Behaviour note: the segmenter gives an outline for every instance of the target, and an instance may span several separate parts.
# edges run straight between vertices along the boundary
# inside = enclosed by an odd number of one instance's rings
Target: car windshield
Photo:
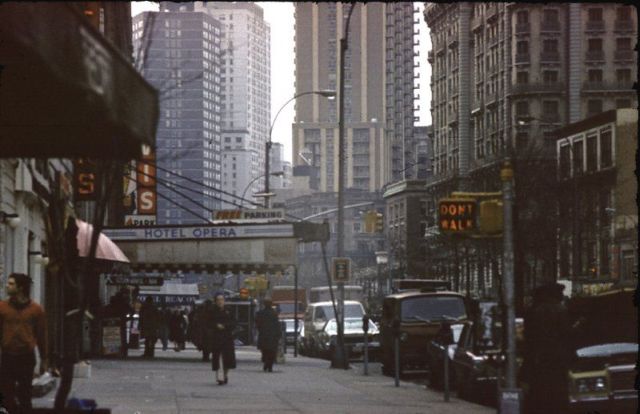
[[[466,318],[466,313],[464,301],[462,298],[454,296],[420,296],[422,297],[409,298],[404,300],[401,305],[401,313],[403,321],[431,321],[454,320],[460,320]]]
[[[364,315],[363,310],[361,305],[353,303],[351,304],[345,304],[345,318],[360,318]],[[324,316],[326,320],[334,319],[335,318],[332,305],[322,306],[320,314],[324,313]]]

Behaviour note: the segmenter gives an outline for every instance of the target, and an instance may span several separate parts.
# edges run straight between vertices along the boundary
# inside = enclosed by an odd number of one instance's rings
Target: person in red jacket
[[[44,373],[48,366],[47,349],[46,317],[42,307],[29,299],[32,281],[30,277],[24,274],[14,273],[7,278],[6,290],[9,297],[8,301],[0,301],[0,391],[4,398],[4,408],[10,413],[31,412],[32,382],[36,362],[35,349],[37,345],[41,358],[40,372]]]

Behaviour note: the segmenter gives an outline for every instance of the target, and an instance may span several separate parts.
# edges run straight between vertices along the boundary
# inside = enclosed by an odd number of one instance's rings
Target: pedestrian
[[[558,413],[565,412],[568,395],[568,371],[571,358],[570,340],[571,336],[568,312],[562,303],[564,285],[554,283],[539,287],[534,293],[532,306],[525,315],[524,322],[524,358],[522,370],[523,379],[529,384],[530,391],[527,405],[529,413]]]
[[[160,326],[160,330],[159,334],[162,345],[163,352],[164,350],[165,352],[168,348],[169,335],[170,313],[168,309],[163,309],[161,312]]]
[[[281,331],[278,317],[273,307],[271,299],[264,299],[264,308],[256,314],[256,326],[258,330],[258,341],[257,348],[262,352],[263,371],[268,372],[273,372],[273,365],[275,361],[278,348],[279,340],[281,336]]]
[[[182,309],[179,313],[179,319],[178,323],[179,325],[179,341],[178,345],[180,350],[185,350],[186,346],[187,334],[189,326],[189,322],[186,310]]]
[[[208,298],[202,306],[199,316],[198,328],[200,331],[201,342],[202,358],[203,361],[210,361],[211,345],[214,327],[212,322],[213,304]]]
[[[158,338],[161,322],[161,315],[160,313],[154,304],[151,296],[147,296],[140,310],[140,326],[141,336],[145,338],[145,348],[143,357],[154,358],[155,344]]]
[[[0,301],[0,334],[2,335],[0,343],[0,392],[4,398],[4,408],[10,413],[27,413],[32,411],[32,381],[36,362],[35,349],[37,345],[41,360],[40,367],[41,376],[48,368],[46,318],[43,308],[29,298],[32,284],[31,278],[25,274],[13,273],[7,279],[6,290],[9,297],[7,301]]]
[[[216,373],[216,378],[218,385],[228,384],[228,371],[236,367],[235,351],[234,346],[233,333],[236,323],[230,311],[224,307],[225,303],[224,294],[220,293],[215,295],[215,305],[212,311],[211,321],[213,328],[211,345],[212,357],[212,368]],[[223,379],[220,379],[219,372],[221,366],[223,371]]]

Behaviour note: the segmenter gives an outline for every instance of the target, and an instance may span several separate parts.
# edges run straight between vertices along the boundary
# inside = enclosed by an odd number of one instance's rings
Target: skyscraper
[[[415,11],[411,2],[401,3],[356,3],[349,29],[349,44],[345,58],[345,93],[346,187],[375,191],[393,179],[401,179],[412,157],[413,150],[414,100],[414,59]],[[327,89],[338,91],[338,82],[340,43],[350,5],[343,3],[302,3],[295,4],[296,36],[296,93]],[[293,127],[293,166],[309,165],[317,171],[320,182],[319,191],[338,191],[338,99],[330,101],[316,95],[306,95],[296,100],[296,118]]]
[[[225,191],[240,196],[251,181],[263,175],[265,171],[266,142],[269,138],[271,94],[270,26],[264,19],[263,9],[254,3],[244,2],[195,2],[195,11],[203,10],[220,22],[222,31],[221,59],[223,71],[221,78],[222,137],[223,163],[222,184]],[[254,181],[247,193],[249,195],[263,190],[263,178]]]
[[[157,185],[157,223],[162,224],[178,224],[199,222],[211,217],[210,210],[220,209],[220,202],[211,196],[221,197],[217,191],[222,185],[221,168],[221,125],[220,106],[221,88],[220,81],[221,25],[217,20],[203,12],[194,12],[192,4],[163,2],[160,6],[160,12],[145,12],[133,17],[134,54],[137,66],[145,78],[160,91],[160,117],[156,139]]]

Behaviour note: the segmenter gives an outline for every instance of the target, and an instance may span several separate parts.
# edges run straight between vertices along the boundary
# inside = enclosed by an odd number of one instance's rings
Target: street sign
[[[348,258],[333,258],[333,270],[332,274],[334,282],[339,283],[346,283],[350,281],[351,275],[351,260]]]
[[[450,198],[439,200],[439,227],[441,232],[451,234],[466,234],[471,233],[477,230],[476,226],[477,204],[475,199],[457,198]]]
[[[165,280],[161,277],[135,276],[112,275],[108,276],[106,281],[108,285],[132,285],[155,286],[162,286]]]

